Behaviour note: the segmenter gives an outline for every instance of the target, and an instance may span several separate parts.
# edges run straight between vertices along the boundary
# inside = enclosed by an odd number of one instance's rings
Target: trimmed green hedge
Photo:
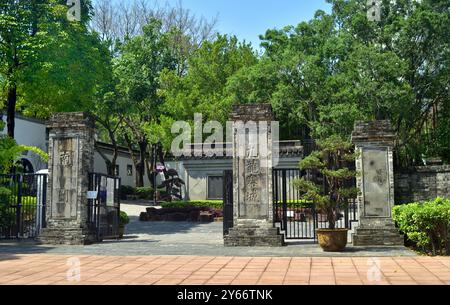
[[[421,203],[414,203],[396,206],[393,209],[393,218],[397,223],[401,231],[406,234],[407,238],[413,242],[425,252],[430,252],[434,255],[440,254],[443,255],[450,255],[450,200],[441,198],[430,201]]]
[[[197,201],[187,201],[189,202],[184,201],[164,202],[163,201],[160,205],[164,208],[182,208],[190,206],[191,207],[206,207],[216,209],[223,209],[223,201],[219,200],[199,200]]]
[[[181,208],[189,206],[196,207],[206,207],[218,209],[223,209],[223,200],[194,200],[192,201],[182,201],[166,202],[162,202],[160,205],[164,208]],[[310,202],[305,200],[299,201],[288,201],[287,206],[289,208],[310,208],[314,205]],[[280,200],[279,204],[281,205],[282,203]]]
[[[151,187],[139,187],[135,189],[135,193],[138,197],[139,199],[150,200],[148,199],[153,199],[153,188]]]
[[[287,203],[287,207],[290,208],[311,208],[315,205],[310,201],[306,200],[288,200]],[[277,202],[279,206],[282,206],[283,202],[281,201],[279,201]]]

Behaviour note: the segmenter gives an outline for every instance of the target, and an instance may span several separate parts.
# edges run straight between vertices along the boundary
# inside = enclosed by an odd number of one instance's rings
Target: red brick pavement
[[[313,257],[296,257],[292,258],[274,257],[212,257],[190,256],[91,256],[83,255],[77,256],[36,254],[37,255],[13,255],[5,257],[0,256],[0,284],[140,284],[180,284],[184,285],[203,284],[227,285],[231,284],[252,285],[280,285],[284,284],[297,285],[319,284],[336,285],[426,284],[450,284],[450,257],[388,257],[378,258],[356,257],[341,258]],[[79,270],[79,282],[76,274],[72,270]],[[78,262],[80,267],[76,269]]]

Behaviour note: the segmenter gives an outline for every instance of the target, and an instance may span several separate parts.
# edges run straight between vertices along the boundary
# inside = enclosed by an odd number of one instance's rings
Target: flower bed
[[[223,205],[221,201],[200,201],[184,202],[179,201],[173,202],[161,203],[162,209],[152,208],[147,208],[147,212],[140,213],[140,221],[176,221],[209,222],[217,220],[223,217],[223,211],[222,207]]]

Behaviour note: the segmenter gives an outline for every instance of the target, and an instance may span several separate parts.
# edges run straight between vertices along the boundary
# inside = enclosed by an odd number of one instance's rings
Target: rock
[[[214,221],[214,218],[212,213],[208,211],[202,211],[201,213],[200,211],[199,220],[201,222],[210,222]]]
[[[199,217],[200,213],[199,211],[192,210],[194,211],[190,211],[189,216],[189,221],[195,222],[199,221]]]
[[[140,215],[139,220],[142,221],[149,221],[149,217],[148,213],[144,212],[143,211]]]

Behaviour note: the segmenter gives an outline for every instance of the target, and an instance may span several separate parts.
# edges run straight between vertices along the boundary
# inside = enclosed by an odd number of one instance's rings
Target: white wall
[[[135,186],[135,174],[136,172],[131,159],[128,153],[119,153],[119,156],[117,160],[117,164],[119,167],[119,175],[121,178],[121,184],[129,186]],[[100,173],[107,173],[105,161],[97,151],[95,151],[94,158],[94,171]],[[166,162],[166,167],[175,169],[178,173],[181,178],[185,180],[186,172],[182,162],[173,161]],[[127,165],[133,165],[133,175],[128,177],[127,173]],[[151,185],[150,181],[148,179],[145,173],[144,180],[144,185],[147,187]],[[109,151],[103,150],[103,152],[110,160],[113,154]],[[157,180],[157,184],[159,184],[163,181],[164,177],[161,172]],[[183,194],[186,192],[183,190]]]
[[[15,139],[18,144],[38,147],[47,153],[46,134],[46,128],[44,122],[41,122],[32,120],[28,120],[20,117],[16,117],[15,122]],[[47,164],[39,156],[29,151],[26,155],[23,155],[20,157],[29,160],[32,164],[35,172],[43,169],[47,168]],[[0,133],[5,134],[6,132],[6,126],[5,129]],[[3,118],[6,124],[6,118],[4,115]]]

